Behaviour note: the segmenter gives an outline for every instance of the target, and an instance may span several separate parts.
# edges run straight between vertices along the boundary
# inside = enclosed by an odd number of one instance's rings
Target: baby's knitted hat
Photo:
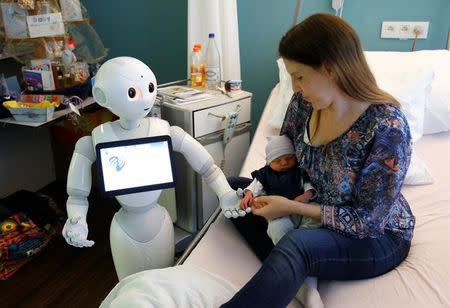
[[[265,149],[266,157],[266,161],[268,165],[275,159],[281,156],[289,154],[295,154],[295,150],[292,141],[285,135],[280,136],[271,136],[267,137],[268,141]]]

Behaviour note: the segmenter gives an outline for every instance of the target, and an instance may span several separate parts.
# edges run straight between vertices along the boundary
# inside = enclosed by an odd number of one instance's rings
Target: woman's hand
[[[297,201],[293,207],[293,201],[281,196],[261,196],[256,198],[255,197],[252,207],[252,213],[256,215],[261,216],[268,220],[270,220],[284,216],[296,213],[296,205],[300,204]]]

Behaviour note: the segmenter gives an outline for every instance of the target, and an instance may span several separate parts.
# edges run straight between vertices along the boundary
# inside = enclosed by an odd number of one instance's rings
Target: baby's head
[[[273,136],[267,137],[268,141],[265,149],[266,155],[266,161],[272,170],[279,172],[286,171],[296,166],[297,162],[295,154],[295,150],[293,146],[292,142],[287,136],[283,135],[284,136]]]

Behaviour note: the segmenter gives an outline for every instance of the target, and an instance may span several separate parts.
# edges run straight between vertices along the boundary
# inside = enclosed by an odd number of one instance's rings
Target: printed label
[[[206,73],[206,80],[209,81],[219,81],[220,79],[219,72],[219,68],[213,67],[209,67],[211,68],[207,68]]]

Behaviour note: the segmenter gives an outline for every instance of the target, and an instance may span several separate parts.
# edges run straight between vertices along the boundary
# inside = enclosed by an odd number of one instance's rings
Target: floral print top
[[[316,202],[321,205],[321,221],[323,226],[342,234],[359,238],[379,236],[388,230],[407,240],[411,240],[415,224],[415,219],[407,202],[400,191],[410,162],[411,150],[411,137],[406,118],[397,107],[387,104],[371,104],[345,133],[325,145],[317,146],[310,145],[306,127],[313,109],[311,105],[302,99],[301,93],[295,93],[289,106],[281,130],[281,134],[286,134],[293,140],[300,169],[304,169],[308,174],[312,184],[317,190]]]

